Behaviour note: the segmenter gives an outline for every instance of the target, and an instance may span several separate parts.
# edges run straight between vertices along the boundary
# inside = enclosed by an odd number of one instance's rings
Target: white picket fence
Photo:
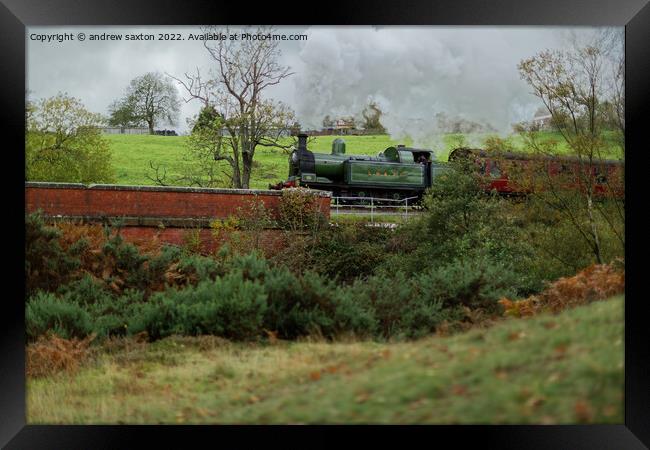
[[[416,208],[415,202],[419,197],[410,197],[402,199],[392,199],[369,197],[346,197],[341,196],[337,197],[332,197],[331,209],[337,214],[370,214],[371,223],[373,223],[378,213],[389,214],[393,215],[398,214],[407,220],[411,211],[411,218]],[[341,201],[353,200],[357,203],[353,205],[342,203]]]

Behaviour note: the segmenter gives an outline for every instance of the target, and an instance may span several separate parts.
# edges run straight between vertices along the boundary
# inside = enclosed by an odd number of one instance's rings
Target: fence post
[[[405,220],[408,220],[408,196],[405,200]]]

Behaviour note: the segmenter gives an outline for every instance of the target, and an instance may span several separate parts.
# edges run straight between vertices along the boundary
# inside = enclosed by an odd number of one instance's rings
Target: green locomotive
[[[374,157],[365,155],[345,155],[345,141],[340,138],[333,140],[331,154],[310,152],[307,148],[307,134],[299,134],[298,139],[298,146],[289,156],[289,180],[270,187],[276,189],[288,187],[303,186],[314,189],[330,191],[337,197],[368,197],[398,199],[410,197],[421,197],[427,187],[431,187],[431,182],[441,171],[446,170],[445,164],[435,162],[432,150],[412,148],[401,145],[388,148]]]

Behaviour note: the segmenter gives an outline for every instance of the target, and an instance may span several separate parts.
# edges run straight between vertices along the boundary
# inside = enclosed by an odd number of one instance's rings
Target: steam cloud
[[[450,118],[460,118],[491,126],[501,134],[512,132],[512,123],[531,119],[540,104],[520,78],[517,68],[518,61],[546,48],[556,48],[562,45],[568,31],[559,28],[415,27],[313,27],[308,30],[308,39],[301,48],[299,76],[294,79],[298,114],[306,128],[319,128],[325,115],[356,115],[371,101],[375,101],[384,112],[382,122],[394,139],[412,138],[416,145],[439,146],[441,133],[446,130],[435,114],[443,113]]]

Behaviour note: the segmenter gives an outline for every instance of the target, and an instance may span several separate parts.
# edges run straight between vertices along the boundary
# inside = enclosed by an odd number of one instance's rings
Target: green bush
[[[364,224],[352,224],[350,225],[341,225],[323,232],[316,238],[313,253],[312,270],[340,281],[348,283],[359,277],[366,277],[372,274],[377,267],[385,260],[388,254],[386,247],[392,231],[388,229],[366,227]]]
[[[497,301],[503,297],[509,297],[514,295],[514,288],[517,284],[517,275],[512,269],[486,258],[472,259],[468,258],[454,261],[446,265],[431,269],[416,278],[416,282],[420,287],[423,297],[430,302],[439,302],[445,308],[464,306],[474,309],[479,308],[494,312],[499,308]]]
[[[263,281],[269,272],[270,268],[268,262],[258,252],[252,252],[245,255],[237,256],[230,260],[228,264],[228,270],[240,273],[243,279],[255,281],[256,280]]]
[[[518,218],[512,207],[512,202],[491,194],[485,194],[480,187],[482,181],[460,164],[456,169],[436,178],[431,188],[425,196],[423,214],[406,225],[397,229],[387,245],[389,255],[374,273],[390,278],[395,270],[400,270],[411,276],[447,265],[452,261],[481,261],[486,267],[495,266],[503,267],[509,274],[517,295],[528,295],[543,288],[543,282],[532,268],[537,257],[525,233],[518,224]]]
[[[360,302],[375,313],[376,333],[383,338],[414,338],[422,336],[435,330],[437,326],[450,316],[443,309],[441,301],[427,297],[424,292],[426,287],[422,286],[413,279],[407,278],[402,272],[398,272],[391,278],[374,276],[364,282],[357,282],[350,289],[349,293],[356,302]]]
[[[99,301],[89,305],[86,308],[92,319],[93,332],[99,337],[120,336],[131,334],[128,324],[134,316],[138,314],[144,303],[144,292],[130,289],[120,296],[115,298],[109,297],[105,297]]]
[[[333,331],[333,314],[336,308],[333,298],[337,287],[319,275],[311,273],[303,277],[297,277],[285,268],[279,268],[268,273],[264,282],[264,288],[267,294],[267,309],[264,320],[264,325],[266,329],[278,332],[280,337],[290,339],[314,333],[319,333],[325,335],[331,335]]]
[[[112,301],[114,296],[107,288],[105,282],[93,278],[91,275],[87,274],[80,279],[59,287],[57,293],[62,296],[68,301],[83,306],[99,303],[104,303]]]
[[[73,338],[83,338],[92,332],[92,324],[90,316],[82,307],[77,304],[64,299],[58,299],[51,293],[40,291],[28,300],[25,314],[26,332],[29,340],[34,340],[48,331],[52,331],[61,337],[68,339]]]
[[[349,289],[338,289],[336,292],[336,308],[334,312],[333,320],[334,330],[337,335],[348,334],[352,333],[358,338],[374,338],[378,335],[379,324],[377,319],[375,310],[357,299]]]
[[[225,275],[226,271],[223,265],[218,261],[212,258],[199,255],[193,254],[182,256],[178,262],[178,270],[182,273],[194,278],[198,281],[202,281],[213,280],[219,276]]]
[[[282,189],[282,195],[279,202],[277,222],[280,228],[292,231],[317,231],[327,227],[327,221],[324,215],[320,209],[320,198],[308,189],[302,188]]]
[[[196,286],[190,286],[180,290],[172,289],[153,295],[148,303],[143,306],[129,326],[132,332],[147,331],[151,338],[157,339],[174,334],[196,335],[210,334],[237,340],[249,340],[259,336],[266,304],[263,289],[260,284],[242,279],[239,274],[230,274],[212,281],[202,281]]]
[[[277,332],[279,337],[289,339],[314,334],[330,337],[342,332],[350,332],[367,335],[371,334],[374,322],[372,314],[363,309],[361,305],[349,301],[349,296],[344,295],[334,282],[314,272],[305,272],[301,275],[296,275],[286,267],[270,267],[267,261],[255,253],[235,258],[230,262],[229,269],[234,273],[239,273],[244,280],[256,281],[262,284],[266,297],[267,306],[263,323],[264,329]],[[358,317],[352,316],[358,313]]]
[[[25,215],[25,264],[26,286],[26,297],[30,297],[38,290],[45,290],[50,291],[55,289],[61,284],[67,282],[73,272],[80,267],[80,261],[77,254],[83,249],[83,243],[76,245],[71,253],[66,253],[61,247],[59,240],[61,233],[57,228],[46,225],[40,212]]]

